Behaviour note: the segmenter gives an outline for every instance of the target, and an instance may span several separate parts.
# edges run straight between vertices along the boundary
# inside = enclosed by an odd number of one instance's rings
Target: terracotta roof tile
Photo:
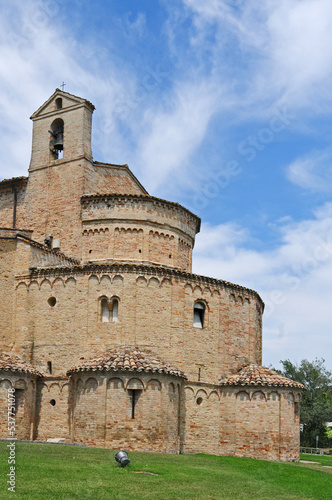
[[[168,363],[142,351],[138,347],[124,346],[111,349],[105,353],[88,360],[84,361],[78,366],[71,368],[67,373],[68,375],[75,372],[86,371],[100,371],[104,370],[109,371],[131,371],[146,372],[161,373],[186,378],[183,372]]]
[[[0,184],[5,184],[9,183],[9,184],[22,182],[23,181],[27,181],[28,179],[29,178],[25,176],[21,176],[19,177],[15,177],[8,179],[4,179],[0,180]]]
[[[283,387],[287,387],[305,390],[305,386],[298,382],[294,381],[279,374],[275,371],[256,364],[250,364],[240,369],[237,373],[236,373],[226,378],[220,379],[220,385],[227,386],[231,385],[250,386],[260,386]]]
[[[39,376],[43,376],[40,372],[27,363],[23,361],[20,357],[12,353],[8,354],[0,351],[0,371],[5,371],[30,373]]]

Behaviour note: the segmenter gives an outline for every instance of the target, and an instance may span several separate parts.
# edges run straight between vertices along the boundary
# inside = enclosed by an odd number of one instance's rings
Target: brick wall
[[[89,357],[92,352],[99,352],[118,345],[138,345],[143,348],[151,348],[157,354],[181,368],[191,379],[212,383],[217,383],[221,376],[247,363],[261,359],[261,351],[256,352],[258,338],[262,337],[260,327],[256,323],[256,309],[262,311],[262,305],[256,294],[245,289],[237,292],[243,299],[234,303],[232,296],[232,287],[217,282],[204,284],[198,277],[177,275],[164,269],[161,274],[151,274],[154,268],[148,268],[150,272],[141,272],[130,266],[115,267],[104,273],[95,266],[96,272],[76,268],[48,271],[37,271],[32,279],[17,279],[15,330],[15,341],[27,357],[33,344],[31,355],[36,366],[43,371],[49,360],[53,362],[55,375],[60,375],[77,363],[81,356]],[[110,299],[115,296],[119,299],[119,313],[117,322],[102,323],[101,310],[101,297]],[[193,327],[193,311],[196,300],[204,301],[206,309],[203,328]],[[50,298],[56,299],[56,304],[50,305]]]
[[[60,250],[72,257],[81,258],[81,253],[80,198],[83,191],[84,179],[84,166],[87,161],[83,159],[68,163],[64,160],[58,160],[48,167],[30,172],[25,202],[17,216],[17,227],[33,230],[32,238],[36,241],[43,244],[45,238],[52,233],[54,238],[60,240]]]
[[[12,342],[13,312],[15,305],[14,283],[15,269],[16,239],[4,239],[0,238],[0,289],[1,311],[2,311],[1,318],[0,341],[1,349],[8,349]]]
[[[250,387],[232,388],[225,388],[221,390],[216,386],[210,386],[206,384],[192,384],[185,384],[182,408],[182,451],[186,453],[197,453],[202,452],[243,457],[253,457],[257,459],[290,461],[299,459],[299,429],[298,412],[293,402],[300,402],[300,393],[282,388]]]
[[[14,395],[15,399],[13,405],[15,409],[15,438],[27,440],[32,439],[33,433],[33,427],[35,415],[36,389],[36,377],[25,373],[18,373],[0,371],[0,437],[3,439],[13,437],[8,434],[8,389],[15,389]]]
[[[220,399],[221,397],[219,388],[202,384],[186,383],[184,388],[181,412],[181,427],[182,431],[181,440],[181,451],[184,453],[199,453],[220,454],[219,435],[220,437],[220,420],[221,410]]]
[[[70,442],[70,420],[68,408],[69,406],[69,384],[67,378],[46,376],[38,381],[36,399],[36,416],[34,428],[34,434],[33,438],[42,441],[52,438],[64,438]]]
[[[184,382],[180,378],[168,375],[131,372],[88,372],[76,372],[70,378],[46,376],[38,381],[37,390],[35,378],[26,374],[0,373],[0,437],[7,438],[7,412],[8,388],[16,387],[16,438],[46,440],[52,438],[64,438],[68,441],[83,443],[90,445],[132,450],[174,453],[204,453],[251,457],[259,459],[290,461],[299,459],[299,410],[300,392],[284,388],[248,387],[226,387],[222,389],[216,385],[197,382]],[[135,401],[133,410],[133,396]]]
[[[73,441],[108,447],[133,450],[175,453],[179,450],[178,428],[179,424],[179,395],[181,380],[176,377],[157,374],[121,372],[115,373],[87,373],[83,372],[72,375],[74,385],[76,389],[73,393],[72,408],[72,437]],[[133,395],[135,400],[133,409]]]
[[[199,219],[181,206],[162,200],[150,197],[111,195],[103,196],[85,196],[82,200],[83,246],[82,261],[132,260],[175,267],[190,272],[195,235],[199,229]]]
[[[25,198],[27,181],[26,179],[20,180],[15,180],[15,178],[12,182],[8,182],[4,181],[0,184],[0,226],[4,228],[13,228],[14,218],[14,190],[17,194],[16,219],[17,219],[22,210],[24,203]],[[17,221],[16,222],[16,227],[19,227]],[[21,226],[21,230],[25,228]]]
[[[146,190],[143,187],[129,169],[127,165],[115,165],[105,164],[98,162],[94,162],[86,166],[85,173],[85,177],[84,194],[106,193],[141,194],[147,194]]]

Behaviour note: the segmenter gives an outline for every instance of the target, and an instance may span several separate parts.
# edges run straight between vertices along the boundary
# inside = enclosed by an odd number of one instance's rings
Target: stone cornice
[[[37,172],[51,168],[57,167],[66,164],[68,164],[76,162],[83,160],[85,160],[91,163],[92,161],[92,157],[88,156],[89,155],[84,154],[71,159],[64,159],[64,158],[52,160],[50,163],[42,167],[33,168],[29,167],[29,173]]]
[[[186,213],[190,218],[196,225],[196,232],[198,233],[200,230],[201,219],[196,215],[189,210],[178,203],[165,200],[148,195],[123,194],[117,193],[110,193],[108,194],[86,194],[81,197],[81,203],[85,209],[90,203],[95,204],[100,202],[117,201],[126,202],[130,202],[151,203],[157,206],[163,206],[177,211]]]
[[[119,263],[111,263],[99,264],[91,263],[83,265],[78,265],[70,267],[60,267],[34,268],[30,268],[30,277],[34,278],[50,276],[86,275],[97,274],[119,274],[124,273],[131,274],[155,276],[174,278],[178,278],[197,284],[214,286],[220,288],[232,290],[248,294],[257,298],[264,311],[264,303],[258,293],[251,289],[222,280],[190,273],[176,269],[163,266],[159,266],[125,263],[117,262]]]

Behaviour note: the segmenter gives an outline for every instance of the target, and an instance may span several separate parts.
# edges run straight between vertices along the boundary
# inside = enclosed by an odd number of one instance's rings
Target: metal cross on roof
[[[59,86],[63,89],[61,90],[64,91],[64,88],[66,84],[64,82]]]

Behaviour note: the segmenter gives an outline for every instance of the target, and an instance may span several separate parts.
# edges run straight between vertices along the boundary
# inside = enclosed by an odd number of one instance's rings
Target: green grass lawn
[[[130,452],[131,464],[125,468],[118,468],[114,459],[115,452],[110,450],[60,445],[52,445],[33,443],[16,443],[16,493],[7,492],[6,476],[9,472],[7,442],[0,442],[0,467],[1,471],[0,498],[59,500],[91,499],[96,500],[125,500],[230,499],[234,500],[249,499],[279,500],[284,499],[332,499],[332,480],[331,469],[325,469],[316,465],[311,468],[309,464],[287,464],[229,457],[220,457],[208,455],[168,455],[148,453]],[[332,465],[332,457],[315,457],[315,461],[323,460],[325,465]],[[136,472],[148,472],[156,475],[143,475]],[[312,456],[302,455],[308,459]]]
[[[319,464],[332,467],[332,455],[328,456],[329,455],[323,455],[305,454],[301,454],[300,459],[302,461],[309,461],[318,462]]]

